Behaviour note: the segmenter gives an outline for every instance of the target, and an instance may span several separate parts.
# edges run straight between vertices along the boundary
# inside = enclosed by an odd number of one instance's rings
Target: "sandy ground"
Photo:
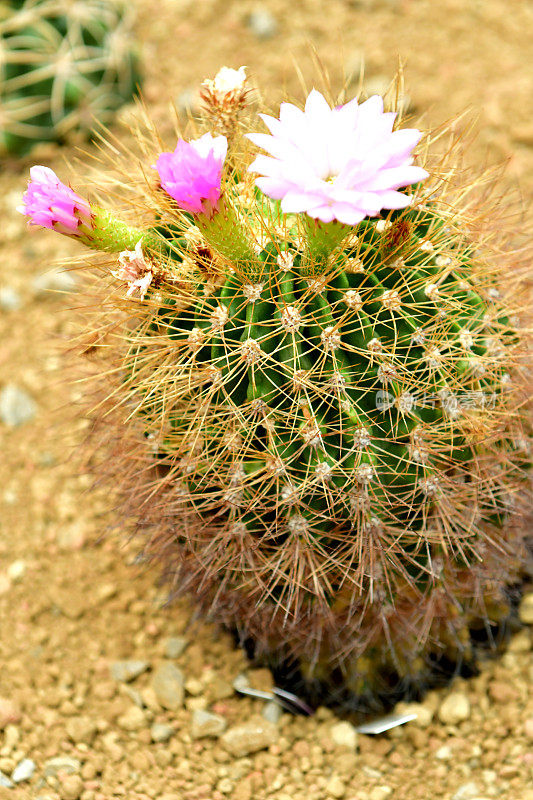
[[[0,302],[0,388],[13,383],[35,401],[25,425],[2,428],[0,544],[0,797],[51,800],[104,800],[115,796],[139,800],[306,799],[387,800],[533,800],[533,721],[531,637],[528,627],[516,635],[502,659],[488,663],[479,677],[430,694],[418,710],[420,719],[389,735],[356,737],[352,727],[322,708],[312,719],[295,718],[233,694],[232,681],[249,666],[227,636],[209,627],[193,628],[187,603],[166,610],[153,573],[144,573],[135,563],[135,547],[102,535],[114,524],[105,493],[88,492],[86,479],[77,475],[72,450],[83,435],[83,422],[63,422],[84,385],[65,386],[59,354],[72,329],[76,303],[75,286],[62,295],[42,291],[43,275],[57,260],[78,252],[73,243],[52,234],[27,235],[22,218],[13,211],[26,182],[27,164],[7,164],[0,177],[0,287],[19,303]],[[305,0],[263,2],[203,0],[135,0],[146,65],[145,98],[155,117],[164,122],[169,100],[181,108],[193,102],[199,82],[222,66],[247,66],[269,101],[275,103],[286,93],[302,96],[295,63],[308,86],[324,86],[312,59],[315,50],[334,87],[354,92],[363,62],[369,91],[382,90],[393,76],[400,56],[405,63],[410,110],[437,125],[469,107],[479,116],[477,137],[467,160],[508,159],[508,183],[519,182],[526,206],[533,189],[533,150],[531,37],[533,6],[525,0]],[[44,151],[38,158],[64,175],[73,151]],[[268,683],[268,675],[253,670],[249,677],[258,687]],[[249,14],[263,12],[262,23],[252,32]]]

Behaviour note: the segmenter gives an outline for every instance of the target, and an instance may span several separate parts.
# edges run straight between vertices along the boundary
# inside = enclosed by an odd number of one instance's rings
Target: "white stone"
[[[342,721],[332,726],[330,733],[333,741],[336,745],[347,748],[353,751],[356,749],[357,743],[357,732],[354,726],[350,723],[346,721]]]
[[[519,607],[519,617],[522,622],[529,625],[533,625],[533,593],[528,593],[523,597]]]
[[[455,725],[469,718],[470,716],[470,702],[468,698],[464,693],[455,691],[449,694],[440,705],[438,713],[439,719],[445,724]]]

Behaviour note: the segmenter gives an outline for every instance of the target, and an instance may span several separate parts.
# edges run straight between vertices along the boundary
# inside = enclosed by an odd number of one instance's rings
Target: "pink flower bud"
[[[212,137],[209,132],[198,139],[190,142],[179,139],[174,152],[165,152],[160,155],[154,169],[158,171],[162,188],[175,200],[179,208],[194,214],[202,214],[210,216],[217,210],[221,192],[221,174],[227,150],[227,139],[223,136]]]
[[[79,236],[85,233],[92,222],[92,211],[88,202],[59,180],[55,173],[49,168],[42,166],[35,166],[30,169],[30,179],[28,188],[23,197],[23,204],[16,209],[21,213],[30,217],[30,224],[41,226],[55,230],[66,235]]]

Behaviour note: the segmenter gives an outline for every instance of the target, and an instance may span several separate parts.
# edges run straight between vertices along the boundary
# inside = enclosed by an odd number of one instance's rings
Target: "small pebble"
[[[82,520],[77,520],[67,525],[61,525],[58,529],[56,535],[56,541],[60,550],[65,551],[82,549],[86,541],[86,526]]]
[[[132,687],[125,684],[121,687],[121,691],[127,696],[128,696],[133,703],[140,708],[144,708],[145,706],[141,692],[138,691]]]
[[[191,735],[193,739],[198,739],[206,737],[213,738],[217,737],[224,733],[227,726],[227,722],[222,716],[208,712],[204,710],[195,710],[192,715],[191,730]]]
[[[19,706],[13,700],[4,697],[0,697],[0,730],[3,730],[7,725],[20,722],[21,717],[21,712]]]
[[[453,755],[453,751],[449,745],[443,745],[435,751],[435,756],[438,760],[445,761],[450,760]]]
[[[529,593],[524,595],[520,604],[519,609],[519,618],[524,624],[533,625],[533,593]]]
[[[28,758],[24,758],[15,768],[11,776],[12,780],[15,784],[30,780],[34,773],[36,768],[35,762]]]
[[[13,724],[7,724],[4,730],[3,750],[11,751],[15,748],[18,743],[20,739],[20,728]]]
[[[5,775],[1,772],[0,773],[0,787],[7,788],[13,788],[14,785],[12,781]]]
[[[455,725],[469,718],[470,714],[470,703],[468,698],[463,692],[453,692],[444,699],[439,708],[438,715],[440,720],[445,724]]]
[[[409,724],[424,728],[428,727],[432,720],[434,715],[433,709],[426,704],[413,702],[401,702],[395,705],[394,714],[416,714],[416,719],[411,721]]]
[[[264,8],[260,8],[248,14],[247,21],[247,25],[250,31],[260,40],[266,40],[272,38],[278,32],[278,25],[276,19],[268,9]]]
[[[250,687],[249,679],[245,673],[239,673],[233,681],[233,687],[235,691],[239,691],[243,689],[246,689]]]
[[[120,728],[129,732],[137,731],[146,726],[147,722],[144,712],[136,705],[132,705],[126,712],[117,719],[117,723]]]
[[[233,792],[234,786],[233,782],[227,778],[223,778],[218,782],[217,786],[217,790],[223,794],[229,795]]]
[[[478,797],[480,789],[477,784],[473,782],[469,782],[464,784],[460,786],[452,796],[452,800],[473,800]]]
[[[236,757],[242,757],[255,752],[265,749],[271,745],[275,744],[280,735],[277,726],[260,717],[242,724],[233,726],[224,733],[220,740],[223,747],[232,755]]]
[[[9,427],[16,427],[24,424],[34,419],[37,411],[37,406],[34,400],[29,393],[19,387],[15,384],[10,383],[5,385],[0,394],[0,420]]]
[[[513,685],[504,681],[496,680],[489,683],[488,690],[490,698],[496,703],[507,704],[511,703],[519,698],[519,693]]]
[[[204,686],[202,682],[196,678],[192,678],[187,680],[185,684],[185,689],[187,693],[195,697],[197,697],[202,694]]]
[[[61,782],[59,789],[61,800],[78,800],[84,788],[83,781],[79,775],[73,775],[66,775]]]
[[[162,708],[173,710],[179,708],[183,705],[184,695],[184,680],[183,673],[174,665],[168,662],[160,665],[154,674],[152,680],[152,686],[158,701]]]
[[[154,723],[151,727],[150,732],[152,741],[157,742],[165,742],[169,740],[174,733],[174,729],[172,726],[162,723]]]
[[[357,744],[357,732],[355,728],[351,723],[345,721],[341,721],[332,726],[330,732],[332,741],[338,746],[347,748],[352,751],[355,751]]]
[[[184,637],[169,637],[164,644],[164,654],[166,658],[173,659],[179,658],[186,649],[188,642]]]
[[[525,628],[513,636],[509,643],[508,652],[515,653],[525,653],[530,651],[532,646],[531,634],[529,629]]]
[[[277,724],[281,718],[283,714],[283,710],[281,706],[277,702],[273,701],[268,701],[264,706],[261,713],[264,719],[274,724]]]
[[[381,785],[373,788],[370,792],[368,796],[369,800],[384,800],[391,799],[393,791],[392,788],[386,785]]]
[[[81,716],[68,719],[65,726],[66,731],[70,739],[75,743],[91,744],[97,732],[97,726],[95,721],[85,716]]]
[[[338,775],[335,775],[330,778],[326,784],[325,789],[327,794],[334,798],[339,799],[344,797],[346,793],[346,786],[345,784]]]
[[[62,772],[68,774],[73,774],[79,772],[81,768],[81,764],[79,760],[68,756],[59,756],[50,759],[45,762],[43,776],[45,778],[58,776],[57,775]]]
[[[133,680],[149,669],[150,665],[148,661],[135,660],[115,661],[111,666],[111,675],[113,679],[119,682],[128,682]]]
[[[8,576],[13,583],[17,583],[23,578],[27,568],[26,560],[25,562],[23,559],[17,559],[8,566],[7,571]]]
[[[0,308],[5,311],[13,311],[17,310],[21,307],[22,303],[20,295],[13,287],[7,286],[2,286],[0,289]]]

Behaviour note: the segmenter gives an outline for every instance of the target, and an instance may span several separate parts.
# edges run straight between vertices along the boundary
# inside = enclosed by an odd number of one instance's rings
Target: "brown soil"
[[[100,539],[111,523],[106,493],[88,492],[84,478],[77,476],[69,453],[83,435],[83,421],[57,425],[57,408],[65,418],[84,385],[67,386],[58,376],[57,340],[67,339],[75,318],[76,294],[44,296],[33,285],[34,278],[78,250],[70,241],[49,233],[29,236],[14,209],[26,182],[27,164],[10,164],[0,178],[2,286],[13,287],[21,297],[20,309],[0,311],[0,385],[12,382],[28,391],[38,403],[35,419],[16,429],[3,428],[5,447],[0,472],[0,490],[4,506],[0,520],[0,772],[7,777],[24,758],[35,763],[34,776],[12,788],[0,788],[0,797],[99,800],[117,796],[140,800],[253,800],[332,800],[414,800],[533,799],[533,702],[527,690],[533,677],[530,629],[519,632],[500,661],[489,661],[479,677],[427,696],[418,721],[381,737],[359,736],[356,750],[352,731],[323,709],[309,719],[283,716],[273,729],[264,721],[262,702],[240,698],[232,693],[231,682],[248,665],[227,636],[209,627],[191,628],[191,612],[186,603],[164,610],[153,572],[144,573],[134,563],[135,547],[113,538]],[[247,28],[247,15],[260,5],[250,0],[137,0],[140,36],[146,56],[145,98],[153,114],[162,121],[170,100],[183,104],[184,94],[223,66],[245,65],[273,103],[285,93],[301,95],[293,61],[301,68],[308,87],[317,80],[312,49],[330,72],[333,87],[341,88],[344,73],[358,75],[364,57],[369,88],[380,91],[393,75],[400,56],[406,63],[411,109],[437,125],[469,106],[479,112],[478,137],[468,157],[473,164],[489,158],[508,159],[510,181],[518,178],[525,198],[533,191],[533,126],[530,115],[533,80],[530,52],[533,8],[526,0],[277,0],[261,3],[277,20],[277,33],[260,41]],[[151,684],[160,663],[171,660],[185,677],[185,699],[176,711],[163,708]],[[241,745],[227,738],[193,738],[195,711],[206,709],[221,716],[229,728],[260,720],[255,732],[241,732]],[[129,684],[112,679],[110,665],[122,659],[146,659],[150,668]],[[74,149],[44,151],[33,157],[68,175],[64,160],[74,157]],[[184,636],[187,649],[173,659],[169,637]],[[54,757],[76,759],[53,768]],[[262,742],[265,747],[256,753],[245,751]],[[265,682],[264,674],[252,674],[252,681]]]

